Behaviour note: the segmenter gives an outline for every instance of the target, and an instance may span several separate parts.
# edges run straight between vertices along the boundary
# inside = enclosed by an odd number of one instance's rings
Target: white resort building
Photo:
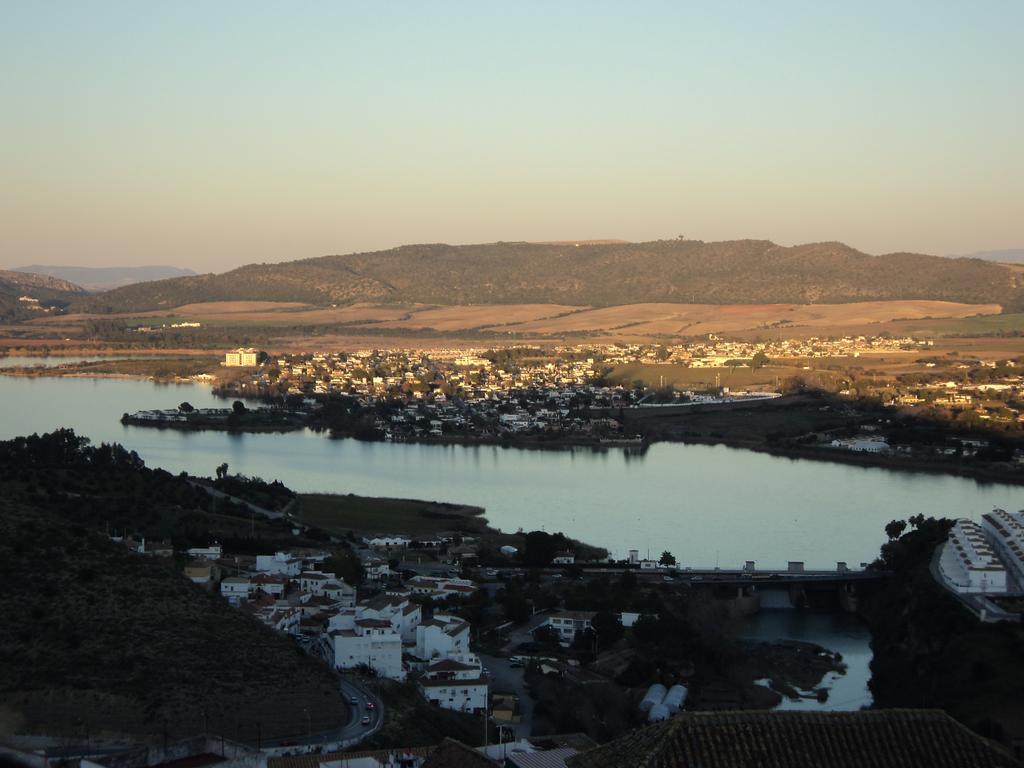
[[[1001,509],[995,509],[991,512],[982,516],[982,528],[996,551],[1011,573],[1019,582],[1024,583],[1024,513],[1020,512],[1011,513]]]
[[[962,517],[955,523],[941,552],[939,566],[943,578],[951,590],[961,593],[978,593],[1005,592],[1007,585],[1007,575],[1005,567],[987,541],[980,525]]]

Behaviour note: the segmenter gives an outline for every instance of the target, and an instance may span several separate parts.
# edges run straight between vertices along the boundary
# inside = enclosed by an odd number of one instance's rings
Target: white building
[[[224,363],[225,367],[255,367],[257,364],[257,358],[258,354],[256,350],[251,348],[240,348],[226,353]]]
[[[284,596],[286,585],[286,581],[282,576],[259,573],[250,579],[253,590],[278,598]]]
[[[1020,583],[1024,583],[1024,516],[1021,512],[1011,513],[1001,509],[995,509],[990,513],[982,516],[982,529],[1003,562]]]
[[[943,578],[950,589],[960,593],[972,593],[1005,592],[1007,587],[1005,567],[986,540],[981,527],[967,519],[959,519],[950,531],[941,553],[939,563],[939,568]]]
[[[470,653],[470,625],[463,619],[449,615],[435,614],[431,620],[419,624],[415,631],[415,654],[417,658],[426,661],[464,656]]]
[[[417,636],[417,628],[422,620],[422,609],[420,605],[413,603],[405,596],[385,594],[364,602],[359,605],[356,610],[356,615],[365,618],[379,619],[388,621],[404,643],[413,643]]]
[[[254,589],[253,585],[248,577],[227,577],[222,580],[220,586],[220,594],[233,605],[236,605],[243,600],[248,600]]]
[[[436,601],[446,599],[450,597],[468,597],[474,594],[478,588],[475,582],[469,579],[453,578],[442,578],[423,576],[415,576],[406,583],[412,594],[427,596]]]
[[[578,632],[592,629],[591,623],[596,613],[588,611],[562,611],[551,615],[538,627],[549,627],[557,633],[561,644],[566,645],[572,642]]]
[[[429,665],[419,683],[422,695],[430,702],[446,709],[470,713],[477,713],[487,709],[489,694],[489,683],[483,672],[479,659],[474,657],[461,661],[443,659]]]
[[[301,568],[301,561],[293,557],[287,552],[277,552],[272,555],[257,555],[256,560],[256,570],[260,572],[285,576],[291,578],[299,575]]]
[[[338,623],[345,625],[330,631],[328,635],[332,664],[337,669],[349,669],[365,666],[381,676],[396,680],[405,680],[405,673],[402,663],[402,639],[387,619],[357,618],[347,612],[331,618],[331,625]],[[338,621],[344,617],[347,621]]]
[[[222,547],[218,544],[214,544],[207,547],[197,547],[186,550],[186,554],[192,558],[197,558],[213,560],[219,559],[222,555]]]

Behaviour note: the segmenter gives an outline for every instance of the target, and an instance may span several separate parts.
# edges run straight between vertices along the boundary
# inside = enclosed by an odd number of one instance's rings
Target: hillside
[[[206,514],[197,506],[203,495],[181,478],[145,468],[135,455],[113,446],[90,447],[69,431],[0,443],[0,578],[4,585],[0,598],[0,713],[29,731],[71,735],[117,733],[178,737],[209,732],[254,743],[259,722],[263,739],[337,727],[348,715],[329,669],[300,652],[294,643],[187,580],[173,561],[136,554],[104,536],[105,517],[149,531],[167,530],[177,537],[205,527]]]
[[[701,241],[673,240],[642,243],[581,243],[577,245],[514,242],[457,246],[439,244],[405,246],[386,251],[316,258],[278,264],[253,264],[219,275],[199,275],[130,286],[76,301],[74,310],[112,312],[164,309],[194,302],[255,300],[303,302],[316,305],[349,304],[362,301],[453,305],[476,304],[552,304],[601,307],[650,302],[721,304],[782,303],[839,303],[874,300],[916,299],[999,304],[1007,308],[1024,307],[1024,278],[1000,265],[975,259],[958,259],[905,253],[871,256],[836,242],[783,247],[767,241],[748,240],[707,243]]]
[[[40,306],[65,306],[73,299],[83,296],[85,292],[83,288],[68,281],[44,275],[22,272],[0,270],[0,320],[7,318],[30,317],[42,310],[29,308],[32,303],[19,301],[20,297],[25,296],[37,299]]]
[[[192,275],[196,274],[193,270],[171,266],[159,265],[151,265],[132,267],[95,267],[38,265],[14,267],[12,271],[49,276],[71,282],[90,292],[98,292],[138,283]]]

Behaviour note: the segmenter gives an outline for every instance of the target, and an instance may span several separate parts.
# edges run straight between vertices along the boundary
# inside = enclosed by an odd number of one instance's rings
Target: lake
[[[884,539],[883,528],[887,521],[916,514],[974,518],[996,506],[1014,510],[1024,507],[1024,487],[979,482],[966,478],[785,458],[725,447],[658,443],[639,456],[622,449],[547,451],[481,446],[445,446],[332,440],[312,432],[236,435],[218,432],[182,432],[120,425],[121,413],[148,408],[171,408],[186,400],[196,407],[224,406],[204,385],[160,385],[145,381],[75,378],[0,378],[0,439],[67,426],[97,441],[117,441],[138,452],[150,466],[209,475],[225,460],[232,471],[281,481],[298,490],[446,500],[481,505],[492,524],[503,529],[560,531],[623,556],[631,548],[656,557],[668,549],[683,566],[739,567],[748,559],[765,568],[781,568],[790,560],[804,560],[808,567],[834,567],[838,560],[855,566],[873,559]]]

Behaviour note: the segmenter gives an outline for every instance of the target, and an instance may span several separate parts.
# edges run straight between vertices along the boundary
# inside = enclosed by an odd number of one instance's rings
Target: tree
[[[890,540],[896,540],[900,538],[906,529],[907,525],[906,521],[900,520],[891,520],[885,527],[885,532]]]
[[[190,413],[194,412],[194,408],[188,401],[182,403],[178,406],[178,410],[183,413]]]
[[[228,463],[224,462],[216,468],[216,478],[221,479],[228,477]]]
[[[758,351],[752,356],[751,363],[751,367],[754,369],[758,369],[763,367],[769,363],[769,359],[763,351]]]
[[[663,566],[670,567],[674,567],[677,562],[675,557],[668,551],[663,551],[659,560],[659,564]]]
[[[595,614],[592,620],[591,625],[603,648],[610,644],[615,642],[623,636],[624,630],[619,615],[610,611],[601,611]]]
[[[247,410],[245,405],[241,400],[237,400],[233,402],[232,409],[234,414],[239,415],[245,414]]]

